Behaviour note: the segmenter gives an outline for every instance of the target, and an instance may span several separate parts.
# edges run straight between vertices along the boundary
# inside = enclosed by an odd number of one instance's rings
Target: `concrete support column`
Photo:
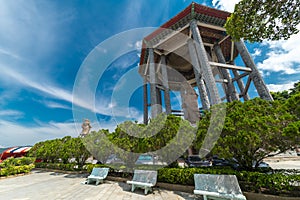
[[[147,80],[145,75],[144,78],[144,82],[143,89],[144,95],[143,93],[144,103],[144,124],[148,124],[148,95]]]
[[[156,86],[157,101],[158,106],[157,107],[157,112],[158,114],[162,113],[162,100],[161,89],[157,87]]]
[[[171,114],[171,108],[170,95],[170,91],[168,81],[168,76],[167,71],[166,60],[165,55],[162,55],[161,58],[161,63],[162,77],[163,81],[162,79],[164,90],[164,98],[166,113],[167,115]]]
[[[225,79],[229,80],[227,86],[229,95],[230,99],[228,100],[231,101],[239,100],[239,97],[237,92],[236,91],[229,72],[227,69],[221,68],[221,70],[220,70]],[[223,54],[219,44],[215,44],[214,47],[214,51],[216,55],[219,62],[225,64],[226,64],[226,61]]]
[[[184,118],[194,125],[198,122],[200,118],[200,114],[198,106],[198,98],[196,93],[192,87],[188,84],[185,85],[183,84],[180,91],[182,103],[182,107],[184,115]]]
[[[194,72],[197,85],[200,95],[200,99],[202,104],[202,108],[205,110],[209,110],[210,106],[210,104],[208,96],[205,85],[203,79],[200,67],[198,58],[196,54],[195,45],[194,47],[194,42],[191,38],[188,42],[189,51],[189,55],[190,55],[193,67],[193,70]]]
[[[150,88],[151,112],[151,118],[155,118],[159,113],[159,109],[160,105],[158,103],[158,95],[156,87],[156,70],[154,58],[154,52],[152,48],[150,48],[149,51],[149,68],[150,84]]]
[[[201,69],[203,72],[203,76],[210,95],[211,104],[213,105],[221,103],[221,100],[218,91],[211,68],[203,42],[198,28],[196,20],[192,20],[190,24],[190,26],[194,40],[196,41],[195,46],[196,44],[196,50],[200,64]]]
[[[252,71],[250,75],[253,81],[254,85],[255,86],[260,97],[261,98],[263,99],[272,101],[273,99],[260,74],[251,56],[246,47],[246,46],[242,40],[235,42],[235,45],[244,62],[246,66],[252,69]]]

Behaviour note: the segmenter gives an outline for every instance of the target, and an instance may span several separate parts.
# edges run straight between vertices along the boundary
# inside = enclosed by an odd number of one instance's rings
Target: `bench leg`
[[[208,200],[206,195],[203,195],[203,200]]]
[[[135,185],[133,183],[132,186],[131,191],[133,192],[135,189]]]
[[[150,187],[145,187],[145,191],[144,192],[146,196],[149,191],[152,192],[152,188]]]
[[[146,196],[149,190],[149,188],[147,187],[145,187],[144,193]]]

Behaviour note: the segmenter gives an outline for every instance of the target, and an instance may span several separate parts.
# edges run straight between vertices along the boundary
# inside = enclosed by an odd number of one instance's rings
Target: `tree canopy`
[[[224,125],[222,132],[211,153],[211,154],[226,158],[235,158],[240,166],[240,167],[251,171],[253,163],[257,164],[272,153],[276,152],[280,153],[293,148],[300,144],[300,82],[294,84],[294,88],[290,89],[291,90],[275,93],[276,100],[272,102],[263,100],[259,98],[244,102],[236,101],[226,104],[226,116]],[[194,144],[199,150],[203,143],[203,138],[207,135],[207,131],[211,120],[211,114],[209,111],[199,122],[198,130],[196,140]]]
[[[143,124],[137,124],[130,121],[126,121],[118,125],[114,132],[110,133],[106,130],[99,130],[98,132],[94,132],[83,138],[83,140],[86,146],[96,159],[104,163],[110,155],[114,154],[122,160],[129,170],[134,167],[135,162],[140,154],[147,153],[159,156],[159,159],[165,163],[169,164],[179,157],[188,149],[194,138],[196,132],[196,128],[192,127],[189,122],[173,115],[168,115],[162,114],[151,120],[151,121],[147,126]],[[111,165],[115,168],[121,167],[118,163]]]
[[[80,138],[73,138],[70,136],[65,136],[64,138],[58,139],[48,140],[37,143],[30,149],[29,154],[28,156],[37,157],[35,158],[41,159],[45,162],[52,163],[61,162],[66,163],[64,164],[69,163],[71,159],[75,159],[75,161],[79,166],[83,166],[88,157],[92,156],[91,155],[84,145],[84,144]]]
[[[259,163],[272,152],[283,152],[293,147],[300,142],[300,133],[296,130],[300,123],[293,123],[297,121],[295,116],[288,111],[285,106],[278,101],[271,102],[258,98],[244,102],[236,101],[227,104],[227,108],[225,122],[222,132],[211,153],[220,157],[230,159],[235,158],[242,169],[252,170],[253,163]],[[210,115],[208,114],[200,121],[196,144],[199,149],[202,144],[203,137],[206,133],[210,122]]]
[[[270,40],[288,39],[290,36],[299,32],[297,26],[300,22],[300,0],[282,0],[278,1],[268,0],[243,0],[235,5],[235,10],[227,20],[225,26],[227,33],[235,39],[239,39],[243,38],[251,42],[259,42],[265,39]]]
[[[299,94],[300,92],[300,81],[296,82],[298,83],[294,83],[294,87],[288,90],[281,91],[277,92],[271,92],[271,94],[274,100],[278,100],[283,101],[287,100],[294,95]]]

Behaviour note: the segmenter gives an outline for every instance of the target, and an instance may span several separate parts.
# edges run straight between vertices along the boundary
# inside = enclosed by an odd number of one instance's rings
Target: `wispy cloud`
[[[4,49],[1,49],[0,47],[0,54],[2,54],[6,56],[7,56],[20,60],[22,59],[20,56],[14,53],[8,51]]]
[[[24,113],[17,110],[0,110],[0,117],[8,117],[19,118],[23,117]]]
[[[64,104],[52,101],[42,101],[44,102],[40,102],[50,108],[55,108],[64,109],[71,110],[72,108],[71,106]]]
[[[32,145],[37,142],[56,138],[60,138],[69,135],[74,137],[79,136],[75,128],[74,123],[61,123],[53,122],[41,124],[37,126],[23,126],[17,123],[3,120],[0,120],[1,140],[1,144],[6,146],[23,145],[27,144],[28,145]]]
[[[55,86],[53,86],[49,83],[41,83],[43,82],[37,80],[33,80],[33,77],[28,76],[24,76],[24,75],[15,70],[12,70],[10,67],[6,66],[0,65],[1,75],[2,73],[2,79],[6,79],[4,80],[11,83],[11,84],[15,84],[20,85],[23,87],[28,87],[47,94],[51,96],[52,97],[58,98],[70,102],[72,99],[72,94],[68,91]]]

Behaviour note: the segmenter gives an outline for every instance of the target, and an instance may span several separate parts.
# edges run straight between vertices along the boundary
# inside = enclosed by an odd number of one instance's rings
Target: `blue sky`
[[[18,0],[14,1],[0,0],[0,146],[32,145],[39,141],[61,137],[68,135],[77,136],[81,118],[74,118],[72,108],[83,108],[95,112],[99,122],[93,122],[93,130],[100,128],[107,128],[111,130],[119,123],[125,120],[135,120],[142,121],[142,99],[141,80],[136,71],[139,60],[140,37],[135,37],[130,44],[133,51],[119,57],[107,67],[100,79],[95,92],[95,105],[87,105],[86,99],[79,97],[73,98],[73,87],[79,72],[85,60],[93,49],[117,34],[133,29],[147,27],[158,27],[188,6],[193,1],[187,0],[165,0],[161,1],[151,0],[113,0],[109,1],[99,0],[90,1],[76,0],[59,1],[55,0]],[[291,88],[300,78],[300,59],[298,55],[300,50],[300,34],[296,34],[286,41],[268,42],[247,45],[270,90],[277,91]],[[194,1],[195,2],[229,11],[233,11],[234,4],[239,1],[213,0]],[[133,88],[123,106],[118,102],[124,91],[124,88]],[[113,102],[110,97],[116,95]],[[256,95],[253,88],[251,94]],[[130,75],[130,79],[123,75]]]

